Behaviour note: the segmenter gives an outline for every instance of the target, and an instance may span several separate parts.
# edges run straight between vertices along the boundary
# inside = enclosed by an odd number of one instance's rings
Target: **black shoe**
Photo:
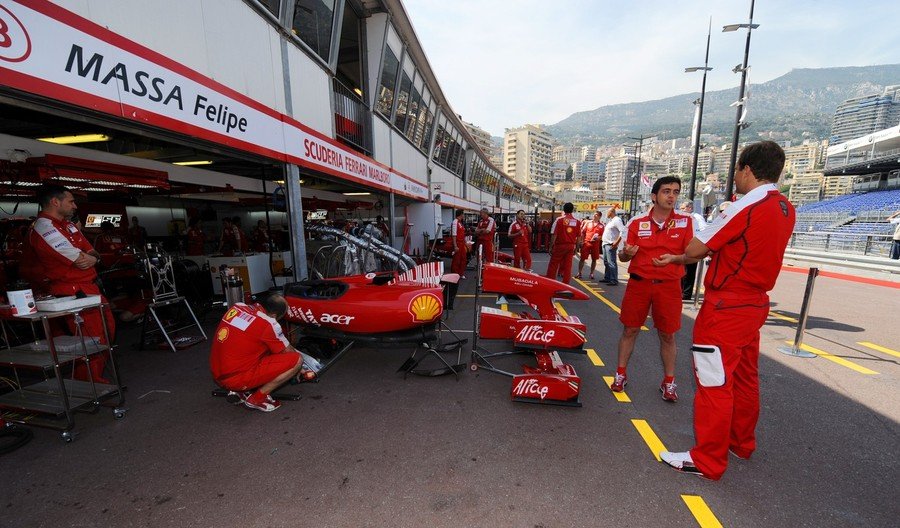
[[[605,283],[608,284],[610,286],[617,286],[618,284],[618,282],[607,282],[609,283]]]

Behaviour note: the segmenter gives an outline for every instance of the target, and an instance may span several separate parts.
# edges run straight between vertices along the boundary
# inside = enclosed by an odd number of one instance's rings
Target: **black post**
[[[749,51],[752,29],[752,23],[755,0],[751,0],[750,19],[747,28],[747,35],[742,69],[742,73],[736,117],[735,127],[730,160],[729,170],[726,185],[726,200],[731,200],[733,193],[733,189],[735,169],[741,126],[741,117],[743,113],[745,103],[744,99],[746,83]]]
[[[703,70],[703,75],[697,127],[692,164],[692,173],[689,191],[689,200],[693,203],[695,196],[695,190],[697,175],[698,161],[700,145],[700,139],[702,131],[702,122],[705,97],[705,89],[708,71],[712,69],[708,67],[711,32],[711,19],[710,17],[705,59]]]

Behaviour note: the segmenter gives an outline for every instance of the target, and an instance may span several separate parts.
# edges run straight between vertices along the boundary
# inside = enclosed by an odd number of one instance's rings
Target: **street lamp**
[[[746,81],[748,68],[748,60],[752,30],[758,28],[760,24],[753,24],[752,22],[755,0],[751,0],[749,22],[745,24],[732,24],[723,26],[723,32],[731,32],[740,29],[747,29],[747,34],[744,54],[743,65],[735,67],[734,72],[740,71],[742,75],[739,94],[739,98],[736,104],[737,108],[735,127],[731,153],[731,157],[728,175],[726,183],[726,199],[730,200],[733,193],[733,188],[735,169],[740,132],[745,125],[742,121],[742,115],[744,114]]]
[[[694,150],[692,164],[692,169],[690,186],[689,191],[689,201],[694,202],[700,142],[703,112],[705,97],[705,89],[707,76],[707,72],[714,68],[708,67],[708,63],[711,33],[711,18],[710,18],[706,48],[705,62],[703,67],[691,67],[685,68],[685,73],[703,71],[702,87],[695,121],[696,123],[696,129],[692,138]]]

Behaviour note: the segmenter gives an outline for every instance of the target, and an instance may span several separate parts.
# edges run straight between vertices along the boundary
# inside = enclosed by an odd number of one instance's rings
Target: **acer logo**
[[[513,393],[518,396],[533,395],[538,395],[543,400],[547,395],[550,387],[542,386],[535,378],[522,379],[513,389]]]
[[[543,327],[540,325],[527,325],[520,330],[516,337],[516,341],[525,341],[529,342],[540,341],[544,343],[550,343],[555,335],[555,330],[544,331]]]
[[[348,325],[356,316],[351,316],[335,314],[330,314],[324,313],[320,315],[319,320],[322,324],[327,324]]]

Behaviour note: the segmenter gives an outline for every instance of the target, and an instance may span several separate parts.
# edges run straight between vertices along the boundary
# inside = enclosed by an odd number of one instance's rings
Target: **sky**
[[[637,0],[629,2],[606,0],[404,0],[405,7],[445,95],[456,113],[498,137],[505,129],[528,123],[553,124],[576,112],[591,110],[605,105],[653,100],[701,90],[702,73],[683,73],[685,67],[703,66],[708,25],[712,23],[707,91],[738,87],[741,77],[730,69],[742,63],[746,40],[746,29],[723,34],[721,26],[749,22],[750,0]],[[794,69],[900,63],[900,0],[756,0],[752,22],[761,26],[752,32],[749,60],[751,85],[771,80]]]

